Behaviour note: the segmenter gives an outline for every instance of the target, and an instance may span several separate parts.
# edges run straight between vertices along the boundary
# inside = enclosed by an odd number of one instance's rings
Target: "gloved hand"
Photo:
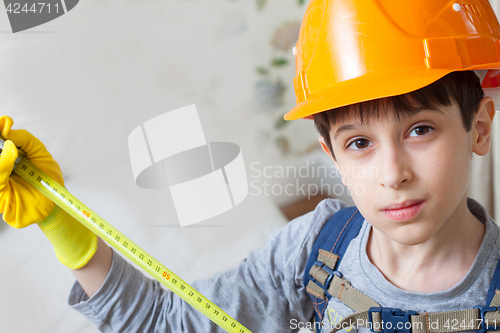
[[[72,269],[82,268],[92,257],[97,249],[97,237],[89,230],[16,174],[12,172],[18,153],[16,145],[25,152],[27,159],[58,183],[64,186],[64,180],[59,166],[41,142],[26,130],[12,130],[13,120],[7,116],[1,116],[0,121],[0,135],[6,139],[0,158],[0,211],[3,215],[4,221],[15,228],[24,228],[36,222],[53,245],[58,258],[63,264]]]
[[[48,152],[43,144],[35,137],[25,130],[12,130],[13,120],[7,116],[2,116],[0,119],[0,135],[7,140],[0,156],[0,212],[2,212],[4,221],[15,228],[23,228],[37,222],[44,220],[54,208],[55,204],[15,173],[11,173],[13,169],[15,160],[18,156],[18,152],[14,143],[26,153],[26,158],[41,170],[60,184],[64,186],[64,180],[59,166]]]

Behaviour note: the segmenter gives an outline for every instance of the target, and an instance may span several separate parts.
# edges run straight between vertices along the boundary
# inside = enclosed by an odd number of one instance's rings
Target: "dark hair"
[[[467,133],[471,130],[473,119],[478,110],[479,103],[484,95],[479,78],[473,71],[462,71],[460,72],[452,72],[432,84],[406,94],[366,101],[329,110],[313,115],[314,123],[320,135],[324,137],[327,146],[331,153],[333,158],[335,159],[330,136],[331,126],[339,122],[344,120],[354,114],[363,124],[365,119],[369,119],[374,117],[378,119],[382,116],[387,116],[390,111],[393,117],[398,120],[412,114],[417,110],[422,108],[429,109],[434,109],[440,106],[447,106],[451,105],[453,100],[456,101],[461,111],[463,124]]]

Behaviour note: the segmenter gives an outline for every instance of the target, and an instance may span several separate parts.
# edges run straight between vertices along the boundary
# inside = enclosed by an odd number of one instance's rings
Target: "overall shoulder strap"
[[[487,296],[486,302],[485,306],[495,307],[499,307],[500,305],[500,260],[497,264],[497,266],[491,281]]]
[[[336,270],[352,239],[357,236],[365,220],[356,207],[349,207],[340,210],[335,214],[326,222],[321,231],[314,244],[306,265],[304,277],[304,283],[315,308],[315,315],[316,321],[321,321],[328,302],[331,296],[328,292],[328,288]],[[321,286],[317,284],[315,279],[311,276],[311,271],[322,274],[326,274],[325,278],[321,282]],[[320,256],[321,262],[317,261]],[[326,262],[326,266],[322,262]],[[327,274],[332,270],[331,274]]]

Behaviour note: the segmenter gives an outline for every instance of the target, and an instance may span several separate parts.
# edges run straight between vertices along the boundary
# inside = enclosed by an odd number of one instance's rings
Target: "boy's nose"
[[[392,149],[381,155],[380,159],[378,175],[378,179],[381,185],[389,188],[398,189],[402,184],[406,184],[410,182],[412,178],[412,174],[411,169],[409,165],[409,159],[405,157],[404,153],[396,149]]]

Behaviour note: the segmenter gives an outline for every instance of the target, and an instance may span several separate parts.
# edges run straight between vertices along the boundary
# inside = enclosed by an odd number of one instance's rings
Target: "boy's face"
[[[494,113],[493,104],[489,98],[481,100],[480,109],[474,120],[472,130],[467,133],[464,127],[459,107],[454,103],[450,106],[442,106],[435,110],[422,110],[408,117],[398,120],[391,117],[367,120],[363,125],[355,116],[333,126],[330,132],[333,150],[336,157],[335,163],[342,174],[343,182],[348,188],[357,207],[370,224],[397,243],[408,245],[421,244],[437,233],[447,222],[462,218],[466,204],[466,190],[469,178],[470,163],[473,151],[482,156],[488,151],[491,123]],[[322,137],[319,138],[323,148],[330,155]]]

